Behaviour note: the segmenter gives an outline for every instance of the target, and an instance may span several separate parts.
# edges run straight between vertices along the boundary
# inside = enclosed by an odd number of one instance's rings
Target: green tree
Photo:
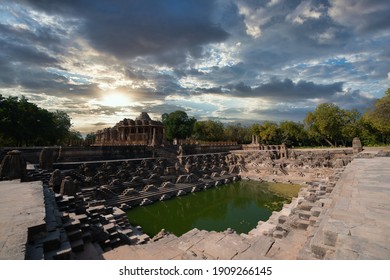
[[[307,144],[307,137],[308,137],[303,124],[294,122],[292,121],[284,121],[279,124],[279,128],[281,137],[281,142],[286,144],[288,146],[302,146]]]
[[[170,113],[164,113],[162,116],[162,122],[164,126],[165,130],[165,136],[168,141],[172,141],[174,139],[184,139],[191,136],[196,119],[192,117],[190,119],[185,112],[180,110]]]
[[[343,110],[336,105],[331,103],[325,103],[318,105],[314,112],[309,112],[306,117],[304,121],[308,131],[309,135],[315,138],[319,138],[325,140],[330,146],[337,145],[337,141],[342,139],[342,131],[344,118],[344,114]]]
[[[366,112],[364,115],[366,122],[370,123],[372,126],[374,128],[380,132],[382,136],[382,142],[387,143],[389,139],[390,135],[390,88],[385,92],[385,96],[377,100],[374,105],[373,108]]]
[[[69,116],[65,113],[61,111],[53,113],[39,107],[35,104],[29,102],[24,96],[19,99],[18,97],[9,97],[5,98],[0,95],[0,144],[4,146],[20,146],[43,145],[49,145],[61,143],[68,135],[71,125]]]
[[[344,146],[351,145],[352,143],[353,138],[360,135],[361,129],[360,123],[359,121],[361,117],[361,113],[358,110],[355,109],[351,110],[343,110],[343,125],[341,129],[341,136],[342,134],[341,140]]]
[[[263,123],[259,124],[253,124],[251,127],[251,132],[259,137],[259,142],[265,144],[280,144],[281,142],[281,137],[280,130],[277,123],[269,121],[264,121]]]
[[[53,134],[54,132],[52,140],[57,144],[63,144],[68,143],[69,139],[74,138],[75,133],[70,130],[72,125],[71,122],[69,115],[65,112],[58,110],[54,112],[53,111],[53,115],[54,129],[52,130]]]
[[[252,136],[251,129],[248,127],[244,127],[239,123],[237,124],[229,124],[224,127],[224,134],[226,138],[226,140],[230,141],[234,141],[240,144],[244,144],[252,142],[251,141],[251,134]]]
[[[363,146],[369,146],[376,145],[382,142],[382,133],[375,128],[372,124],[367,118],[366,114],[364,114],[359,120],[359,125],[358,123],[359,131],[359,136]]]
[[[222,123],[220,122],[215,121],[211,120],[206,120],[208,121],[198,121],[195,123],[192,136],[197,140],[208,141],[220,141],[225,140],[224,131],[224,127]]]

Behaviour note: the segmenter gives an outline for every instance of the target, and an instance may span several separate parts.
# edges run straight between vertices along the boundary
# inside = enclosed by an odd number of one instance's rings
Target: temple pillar
[[[151,144],[153,147],[157,146],[156,135],[156,129],[157,128],[153,127],[152,132],[152,140]]]

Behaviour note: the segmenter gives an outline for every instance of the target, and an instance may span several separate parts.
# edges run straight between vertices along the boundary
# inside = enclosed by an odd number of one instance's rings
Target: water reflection
[[[279,211],[282,207],[284,203],[288,203],[289,199],[276,194],[269,189],[270,183],[262,183],[251,181],[240,181],[204,191],[191,194],[173,199],[155,203],[144,207],[138,207],[127,212],[130,223],[134,225],[141,225],[147,235],[153,236],[163,228],[179,236],[195,227],[199,229],[221,231],[231,228],[240,233],[246,233],[256,226],[259,220],[267,220],[273,211]]]

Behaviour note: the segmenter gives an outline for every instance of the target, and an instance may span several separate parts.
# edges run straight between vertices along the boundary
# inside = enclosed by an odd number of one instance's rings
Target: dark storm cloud
[[[191,0],[187,1],[177,0],[162,1],[158,0],[126,1],[97,1],[93,0],[73,1],[26,1],[31,5],[52,14],[56,14],[77,16],[83,20],[80,30],[94,48],[121,58],[129,58],[148,55],[158,55],[157,60],[166,63],[173,64],[183,61],[187,53],[199,57],[200,46],[213,42],[219,42],[224,40],[229,36],[217,23],[213,21],[211,16],[215,6],[214,1],[206,0]]]
[[[316,84],[312,82],[301,80],[296,83],[289,79],[284,79],[283,81],[275,79],[272,79],[269,83],[261,85],[253,89],[241,84],[236,85],[234,89],[237,90],[238,96],[247,97],[253,96],[266,97],[270,99],[288,100],[311,99],[324,97],[333,95],[338,92],[342,92],[343,83],[339,82],[331,84]]]
[[[301,80],[296,83],[289,79],[281,80],[274,78],[267,83],[261,84],[260,86],[252,87],[241,82],[235,85],[228,85],[224,87],[205,89],[199,89],[204,93],[213,93],[220,94],[220,93],[231,96],[249,98],[260,97],[272,100],[289,101],[293,100],[297,101],[307,99],[324,98],[332,96],[337,93],[342,92],[343,82],[338,82],[331,84],[316,84],[312,82]]]
[[[357,31],[359,33],[368,34],[381,31],[388,31],[390,24],[390,8],[388,0],[362,0],[358,1],[348,0],[330,0],[331,7],[329,11],[329,16],[338,23],[345,26],[350,27]]]
[[[390,6],[388,0],[151,0],[66,0],[7,0],[0,3],[0,90],[30,95],[38,102],[42,93],[42,104],[52,104],[60,96],[61,106],[75,117],[80,116],[84,122],[89,114],[93,117],[90,123],[107,122],[107,118],[98,121],[99,113],[114,117],[126,113],[125,109],[83,103],[89,99],[100,100],[106,94],[125,93],[136,107],[129,105],[131,111],[147,111],[156,116],[176,110],[183,110],[202,119],[212,117],[227,122],[249,118],[256,114],[262,119],[276,120],[287,119],[301,120],[307,111],[313,110],[320,102],[333,102],[344,108],[362,108],[373,100],[369,96],[382,94],[388,83],[390,38],[388,34]],[[265,99],[270,109],[250,112],[242,109],[247,101],[241,103],[239,98],[252,98]],[[199,101],[205,93],[218,95],[217,101],[206,104]],[[237,103],[232,104],[231,97],[236,97]]]
[[[41,50],[39,50],[37,45],[29,41],[24,39],[20,42],[18,35],[21,35],[17,31],[14,35],[10,29],[5,26],[0,24],[0,58],[7,61],[11,64],[16,62],[23,63],[26,65],[31,64],[40,65],[45,66],[57,63],[59,61],[47,53]],[[1,33],[5,31],[5,35]]]
[[[328,102],[332,102],[337,104],[344,109],[356,109],[362,112],[366,111],[369,108],[373,105],[376,99],[372,97],[366,96],[361,93],[360,90],[353,90],[349,89],[345,92],[340,94],[337,94],[328,99]]]

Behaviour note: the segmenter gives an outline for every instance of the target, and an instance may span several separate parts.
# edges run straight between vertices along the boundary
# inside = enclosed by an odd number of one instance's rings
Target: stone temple
[[[125,118],[114,126],[110,128],[106,128],[102,130],[96,131],[96,139],[94,145],[99,146],[113,146],[136,145],[159,146],[161,145],[163,140],[164,130],[163,124],[159,121],[152,120],[146,112],[142,112],[135,120]]]

